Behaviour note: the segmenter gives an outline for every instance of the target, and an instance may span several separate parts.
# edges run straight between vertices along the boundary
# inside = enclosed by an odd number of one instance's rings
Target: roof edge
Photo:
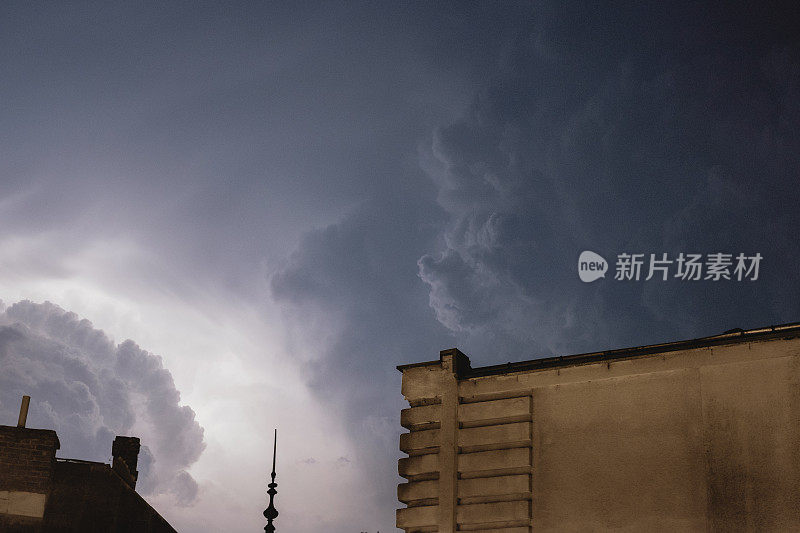
[[[783,337],[787,338],[800,337],[800,322],[757,328],[749,330],[735,329],[722,334],[694,339],[669,342],[642,346],[543,358],[497,365],[473,368],[462,377],[467,378],[521,371],[560,367],[582,364],[588,364],[603,361],[616,360],[645,355],[714,346],[732,344]]]
[[[439,365],[441,362],[441,360],[435,360],[431,361],[427,361],[423,362],[412,363],[396,366],[396,369],[401,372],[402,372],[410,368]]]
[[[697,348],[738,343],[784,337],[789,338],[800,337],[800,322],[788,323],[745,330],[736,328],[721,334],[691,339],[648,345],[569,355],[548,357],[481,367],[469,368],[467,355],[467,367],[461,370],[459,377],[467,378],[511,372],[585,364],[601,361],[615,360],[638,356]],[[401,372],[411,368],[441,365],[443,355],[449,353],[461,353],[456,347],[440,351],[440,358],[436,360],[405,364],[395,367]]]

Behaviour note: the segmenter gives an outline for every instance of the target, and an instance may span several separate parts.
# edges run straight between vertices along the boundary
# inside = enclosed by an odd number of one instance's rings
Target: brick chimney
[[[60,446],[56,433],[51,430],[26,428],[26,422],[29,400],[29,396],[24,396],[20,413],[19,421],[17,427],[0,425],[0,528],[7,532],[8,523],[2,520],[3,515],[13,515],[35,520],[40,523],[44,515],[47,500],[52,488],[56,460],[55,455]],[[38,525],[34,530],[39,531]]]
[[[137,470],[138,456],[140,449],[140,439],[136,437],[116,436],[112,446],[112,452],[113,460],[112,467],[134,490],[138,476]]]

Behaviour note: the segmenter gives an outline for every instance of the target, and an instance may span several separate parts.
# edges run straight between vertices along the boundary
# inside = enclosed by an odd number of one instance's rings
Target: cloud
[[[308,233],[284,266],[271,276],[272,297],[283,307],[289,329],[295,333],[293,355],[306,361],[305,372],[310,390],[325,403],[328,416],[337,420],[352,443],[351,451],[336,460],[334,465],[354,470],[368,490],[348,495],[349,503],[361,516],[337,516],[336,531],[358,530],[371,523],[370,529],[382,529],[392,522],[396,499],[398,441],[400,432],[399,413],[401,408],[400,375],[394,367],[413,359],[434,359],[442,346],[452,342],[428,309],[426,292],[416,275],[415,262],[420,252],[430,245],[431,225],[418,223],[431,215],[426,210],[437,211],[431,199],[399,194],[390,198],[365,202],[338,222]]]
[[[398,378],[392,367],[398,363],[434,359],[439,349],[457,344],[477,365],[676,339],[676,335],[713,334],[746,321],[757,325],[800,311],[789,298],[779,314],[763,294],[747,294],[755,305],[741,306],[742,286],[679,287],[673,282],[638,285],[613,282],[614,255],[626,251],[649,253],[680,251],[676,236],[711,253],[697,235],[724,237],[734,228],[748,228],[743,241],[726,241],[749,246],[765,242],[758,225],[774,227],[786,242],[797,209],[791,209],[794,137],[784,124],[794,121],[795,62],[780,50],[779,38],[741,51],[740,19],[724,30],[700,28],[701,15],[657,7],[595,12],[590,7],[537,4],[534,13],[502,21],[495,31],[508,46],[481,57],[487,83],[461,117],[443,123],[419,157],[430,182],[407,178],[413,186],[399,186],[406,168],[400,165],[359,177],[367,189],[378,183],[383,188],[337,222],[306,233],[285,263],[270,279],[273,298],[281,305],[293,336],[293,355],[305,361],[309,384],[359,446],[353,462],[377,493],[373,508],[389,508],[395,501],[387,457],[396,456]],[[727,188],[746,190],[749,184],[765,188],[756,206],[723,214],[749,193],[725,195],[717,211],[725,217],[704,218],[705,203]],[[576,276],[577,257],[588,248],[607,258],[611,269],[605,279],[586,285]],[[669,299],[682,290],[716,297]],[[722,181],[708,181],[715,169],[725,168]],[[778,275],[758,288],[780,287]],[[777,115],[768,105],[777,94],[780,103]]]
[[[0,323],[0,418],[10,423],[15,419],[21,395],[32,396],[28,426],[56,429],[62,444],[58,456],[108,462],[114,435],[132,435],[141,437],[142,447],[138,466],[140,473],[137,489],[144,494],[171,493],[179,505],[190,505],[197,497],[198,485],[186,470],[198,459],[204,448],[203,431],[190,407],[180,405],[180,395],[168,370],[163,367],[161,358],[142,349],[129,339],[117,345],[102,331],[93,328],[91,322],[48,302],[38,304],[28,301],[20,301],[1,311]]]
[[[635,285],[612,282],[615,255],[624,252],[765,252],[772,265],[787,273],[800,259],[792,229],[800,222],[797,212],[800,139],[788,125],[800,121],[800,64],[783,31],[771,32],[763,19],[742,13],[708,13],[726,21],[693,40],[653,26],[658,8],[634,8],[634,12],[584,13],[545,9],[518,35],[506,61],[461,118],[438,129],[423,161],[438,190],[438,202],[449,215],[436,246],[419,258],[419,277],[429,286],[429,302],[439,321],[462,339],[465,349],[513,359],[667,340],[677,335],[710,334],[732,326],[796,320],[800,309],[778,272],[766,273],[758,285],[665,282]],[[581,251],[589,249],[611,258],[611,276],[590,286],[580,283],[574,266]],[[744,34],[761,36],[757,44],[741,46]],[[693,14],[681,11],[668,16],[697,21]]]

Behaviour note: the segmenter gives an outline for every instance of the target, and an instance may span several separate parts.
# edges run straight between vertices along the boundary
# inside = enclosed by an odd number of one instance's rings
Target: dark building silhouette
[[[138,438],[117,436],[112,447],[113,465],[97,462],[56,458],[60,443],[56,431],[24,427],[28,404],[24,400],[19,426],[0,426],[0,531],[11,533],[55,532],[72,533],[106,532],[111,533],[163,533],[176,531],[135,490],[138,474],[136,470],[140,445]]]

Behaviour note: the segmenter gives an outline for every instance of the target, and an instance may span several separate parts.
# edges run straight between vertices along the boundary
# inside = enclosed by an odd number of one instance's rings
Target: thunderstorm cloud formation
[[[402,165],[363,176],[364,183],[380,183],[383,187],[333,224],[307,232],[285,263],[271,277],[272,296],[282,306],[299,337],[318,340],[311,350],[319,356],[308,368],[310,388],[326,399],[340,400],[338,413],[365,456],[387,457],[396,452],[397,399],[384,393],[387,386],[399,390],[394,364],[435,358],[437,349],[458,345],[477,365],[718,334],[731,327],[796,320],[798,288],[786,285],[779,272],[766,267],[757,283],[686,282],[675,279],[638,284],[614,282],[614,258],[619,253],[759,253],[780,264],[798,264],[800,251],[785,228],[798,227],[798,139],[789,126],[800,122],[800,69],[782,31],[771,31],[766,21],[725,13],[704,13],[721,21],[717,26],[687,7],[635,7],[619,12],[541,4],[526,15],[502,21],[504,45],[483,71],[484,82],[460,115],[438,123],[420,144],[416,171]],[[589,286],[578,281],[574,266],[581,250],[594,250],[610,260],[610,272],[604,281]],[[394,464],[363,461],[374,484],[393,475]],[[393,487],[383,484],[378,497],[382,508],[394,505]],[[762,302],[756,315],[740,306],[741,300]],[[397,176],[406,186],[380,181],[383,175]],[[665,20],[676,23],[665,32]]]
[[[176,389],[170,372],[163,367],[160,357],[147,352],[129,339],[117,345],[102,331],[93,328],[90,322],[49,302],[41,304],[22,301],[3,309],[0,320],[0,419],[7,421],[15,420],[22,394],[31,396],[29,426],[56,429],[61,443],[58,457],[108,462],[114,436],[135,434],[141,438],[138,490],[144,494],[171,493],[179,505],[191,504],[197,497],[198,486],[186,469],[198,459],[204,448],[203,431],[190,407],[180,405],[180,394]]]
[[[800,258],[797,242],[782,230],[800,224],[798,187],[800,145],[794,127],[800,120],[800,67],[779,25],[772,30],[731,10],[698,12],[666,5],[613,12],[588,7],[540,12],[518,36],[501,66],[461,119],[437,129],[426,164],[438,190],[437,199],[449,218],[436,248],[419,259],[419,274],[430,290],[430,304],[441,324],[485,351],[500,351],[512,358],[641,343],[643,328],[653,337],[695,336],[721,320],[736,324],[738,300],[760,300],[753,284],[686,283],[674,280],[646,285],[642,293],[629,285],[611,282],[588,287],[575,282],[574,261],[581,250],[596,250],[612,261],[618,253],[667,253],[674,258],[681,252],[760,253],[774,261],[796,264]],[[795,319],[797,290],[767,269],[757,287],[774,304],[762,311],[762,322]],[[681,31],[664,31],[663,22],[680,18],[687,24]],[[707,24],[707,16],[719,17],[719,24]]]
[[[770,3],[749,7],[699,2],[607,4],[579,2],[354,2],[110,3],[81,8],[69,3],[0,3],[0,55],[4,66],[0,155],[0,298],[16,304],[0,312],[0,423],[14,423],[21,395],[32,395],[30,426],[58,430],[62,456],[106,461],[115,433],[142,437],[141,490],[178,531],[260,531],[273,431],[278,427],[279,527],[302,533],[393,530],[397,497],[401,395],[399,365],[436,359],[440,350],[457,346],[476,366],[684,339],[800,320],[799,247],[796,235],[800,222],[800,62],[796,8],[783,12]],[[617,254],[762,254],[758,281],[614,280]],[[583,284],[576,272],[577,257],[588,249],[608,260],[606,278]],[[158,356],[110,337],[137,339]],[[64,309],[94,321],[101,332]]]

